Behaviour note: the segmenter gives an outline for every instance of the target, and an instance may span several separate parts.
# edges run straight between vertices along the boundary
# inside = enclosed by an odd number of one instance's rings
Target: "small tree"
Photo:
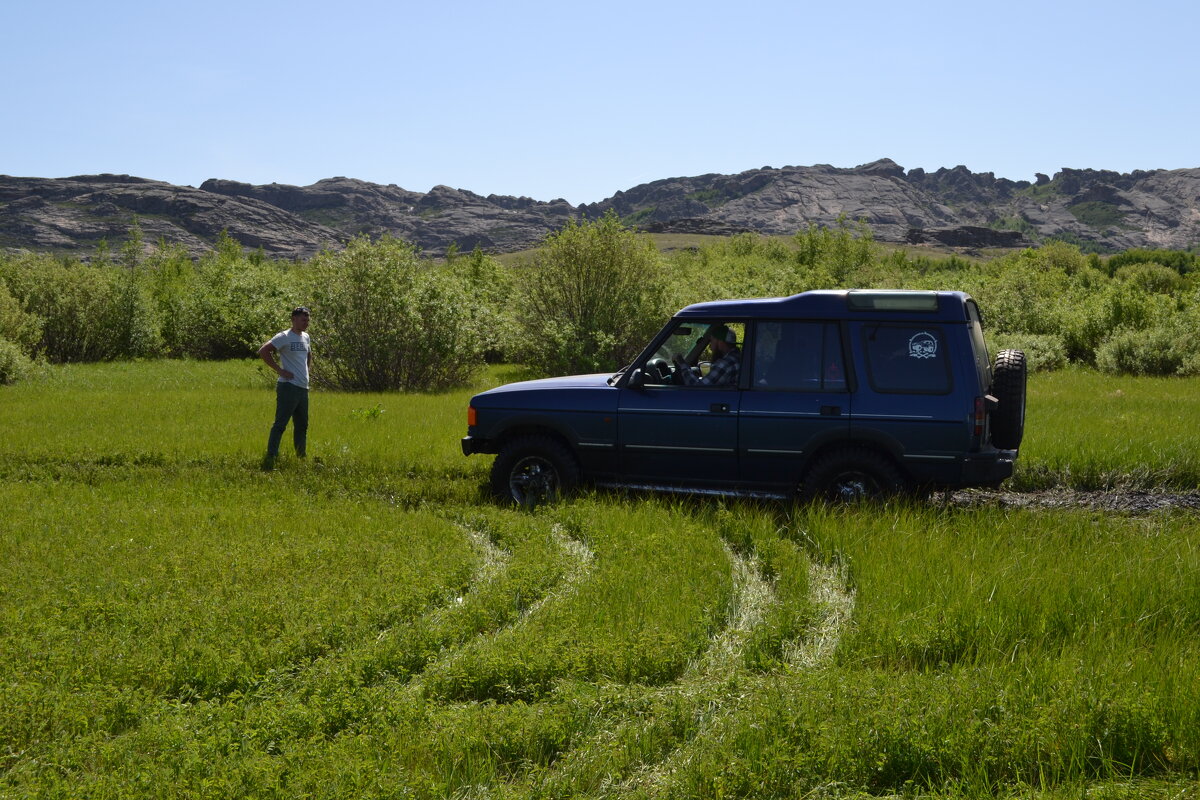
[[[612,211],[594,223],[569,221],[563,229],[548,236],[532,262],[518,278],[515,318],[515,338],[509,351],[528,366],[546,373],[612,371],[631,361],[663,322],[665,285],[659,254],[652,241],[624,227]]]
[[[25,355],[33,353],[41,337],[42,321],[35,315],[27,313],[23,310],[20,303],[9,291],[0,273],[0,339],[5,339],[20,348]]]
[[[356,390],[437,390],[463,383],[482,362],[483,341],[476,312],[462,283],[444,270],[422,261],[411,244],[389,238],[373,243],[361,236],[340,253],[323,253],[312,262],[311,285],[314,342],[321,379],[338,388]]]
[[[458,253],[453,246],[447,254],[446,265],[450,272],[463,282],[470,296],[470,303],[477,320],[483,341],[483,354],[486,361],[495,362],[505,360],[505,344],[511,337],[512,314],[511,307],[513,288],[511,273],[494,258],[484,253],[479,246],[465,256]]]
[[[234,358],[251,355],[265,339],[285,326],[286,316],[280,313],[299,303],[298,282],[292,272],[274,261],[256,262],[244,254],[241,246],[223,231],[213,251],[207,254],[185,275],[186,293],[178,301],[180,317],[169,330],[172,339],[179,342],[178,349],[184,354],[200,358]]]
[[[33,364],[19,346],[5,339],[0,336],[0,385],[9,384],[21,379],[29,372]]]

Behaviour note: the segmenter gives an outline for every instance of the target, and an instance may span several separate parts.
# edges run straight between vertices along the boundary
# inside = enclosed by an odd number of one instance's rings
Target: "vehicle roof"
[[[935,320],[950,322],[968,321],[966,303],[972,299],[967,293],[957,291],[871,290],[814,290],[786,297],[714,301],[694,304],[681,309],[675,316],[683,318],[716,317],[735,319],[787,318],[874,319],[881,318]]]

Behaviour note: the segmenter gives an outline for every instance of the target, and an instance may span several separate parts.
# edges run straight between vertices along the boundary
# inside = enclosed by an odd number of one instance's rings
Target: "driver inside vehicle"
[[[687,364],[681,355],[675,355],[676,371],[684,385],[717,386],[733,386],[737,385],[740,366],[741,352],[738,348],[737,333],[724,324],[717,323],[709,327],[704,337],[713,354],[714,359],[707,373],[702,378],[694,368]]]

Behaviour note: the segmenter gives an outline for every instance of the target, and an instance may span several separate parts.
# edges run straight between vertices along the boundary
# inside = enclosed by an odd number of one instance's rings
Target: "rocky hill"
[[[257,185],[211,178],[197,189],[123,175],[97,175],[58,179],[0,177],[0,248],[66,252],[88,257],[104,238],[112,246],[125,239],[135,216],[147,241],[179,242],[195,256],[207,251],[223,229],[244,245],[275,257],[304,258],[324,249],[341,247],[352,236],[388,234],[411,241],[433,256],[452,246],[505,252],[529,248],[573,217],[596,218],[610,209],[647,231],[671,232],[791,234],[809,224],[834,225],[841,218],[866,221],[878,240],[963,248],[1018,247],[1055,237],[1104,251],[1143,247],[1182,249],[1200,245],[1200,169],[1135,171],[1127,174],[1087,169],[1064,169],[1053,176],[1038,175],[1035,182],[1013,181],[965,169],[909,170],[885,159],[849,169],[825,165],[755,169],[735,175],[714,174],[661,180],[631,188],[601,202],[574,207],[565,201],[478,194],[438,185],[426,193],[346,178],[329,178],[309,186]]]

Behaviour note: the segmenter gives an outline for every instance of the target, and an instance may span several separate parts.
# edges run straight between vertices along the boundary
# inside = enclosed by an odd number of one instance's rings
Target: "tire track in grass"
[[[551,528],[551,535],[567,558],[567,565],[557,587],[547,592],[536,601],[520,611],[516,618],[506,624],[461,643],[435,660],[426,664],[422,673],[413,677],[406,687],[410,693],[420,693],[424,691],[425,678],[430,672],[450,667],[471,648],[486,646],[502,635],[524,624],[552,599],[565,596],[575,592],[594,564],[595,554],[585,543],[568,535],[562,525],[556,523]],[[467,529],[473,540],[480,539],[479,545],[485,549],[485,564],[481,565],[481,572],[487,570],[487,548],[499,550],[484,533]],[[463,598],[459,597],[455,602],[460,606]],[[450,608],[447,613],[452,613],[455,608]],[[495,579],[496,573],[489,576]]]
[[[843,564],[826,564],[811,559],[809,569],[809,593],[812,604],[817,612],[815,622],[803,636],[784,647],[785,662],[794,669],[816,669],[828,663],[836,650],[844,634],[852,624],[855,601],[855,591],[849,585],[847,567]]]
[[[722,684],[743,671],[742,660],[747,640],[778,599],[771,583],[765,579],[757,555],[742,556],[723,540],[733,579],[733,589],[725,617],[726,623],[705,651],[690,662],[677,683],[648,690],[646,700],[651,704],[674,696],[684,698],[691,709],[692,722],[700,731],[699,736],[727,711]],[[646,720],[638,715],[621,720],[592,736],[589,742],[566,753],[547,778],[551,784],[563,784],[573,793],[579,791],[576,781],[614,770],[619,775],[606,777],[589,791],[620,794],[660,784],[688,743],[674,747],[660,758],[638,766],[620,766],[628,751],[654,747],[643,742],[659,734],[646,728]],[[619,774],[633,769],[622,781]]]
[[[479,555],[480,561],[467,585],[471,587],[485,586],[501,577],[508,566],[510,555],[507,551],[497,546],[485,532],[461,523],[454,523],[468,538],[472,547]],[[464,595],[460,594],[426,613],[424,624],[433,627],[448,623],[449,619],[461,608],[464,602]],[[373,642],[377,645],[395,634],[399,625],[381,629]]]
[[[683,677],[683,682],[698,682],[720,678],[739,669],[746,641],[765,616],[770,607],[778,602],[774,589],[762,575],[761,565],[756,555],[744,557],[733,550],[727,542],[722,543],[731,565],[733,588],[726,625],[712,640],[710,647],[691,665]]]
[[[675,776],[686,774],[691,765],[706,758],[703,743],[719,729],[720,723],[734,714],[740,705],[741,695],[729,693],[721,684],[746,672],[741,659],[745,642],[773,604],[779,602],[772,585],[762,577],[757,557],[741,557],[726,545],[734,575],[735,589],[728,625],[713,641],[713,645],[691,673],[682,682],[662,691],[681,693],[693,702],[696,733],[659,760],[639,766],[626,779],[610,783],[605,788],[610,791],[619,786],[618,794],[633,793],[650,796],[670,793]],[[847,568],[841,564],[827,564],[809,559],[809,600],[815,610],[814,619],[801,636],[785,645],[783,656],[787,670],[816,670],[829,663],[842,637],[852,623],[855,594],[848,584]],[[621,747],[631,733],[636,736],[640,720],[631,720],[622,724],[626,737],[617,732],[609,738],[612,746]]]

